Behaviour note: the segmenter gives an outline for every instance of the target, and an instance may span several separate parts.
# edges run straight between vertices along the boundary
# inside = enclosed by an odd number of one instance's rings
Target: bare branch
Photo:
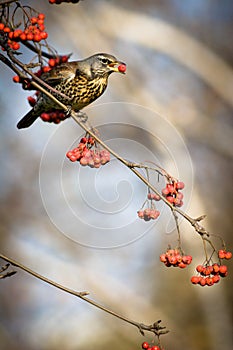
[[[13,266],[17,267],[21,269],[40,280],[41,280],[52,286],[53,286],[65,292],[81,299],[101,310],[126,322],[138,328],[138,329],[142,335],[146,331],[151,332],[158,336],[164,334],[168,333],[168,330],[163,330],[167,327],[160,326],[160,320],[151,325],[146,325],[142,323],[139,323],[130,319],[111,310],[105,307],[91,299],[87,298],[89,292],[85,291],[79,292],[75,291],[53,281],[45,277],[34,271],[22,264],[4,255],[0,254],[0,258],[9,263]]]

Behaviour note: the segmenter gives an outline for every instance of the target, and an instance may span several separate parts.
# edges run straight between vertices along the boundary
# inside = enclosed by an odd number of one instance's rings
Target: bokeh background
[[[154,224],[141,222],[135,215],[145,198],[146,189],[135,177],[115,161],[99,170],[81,169],[65,160],[65,153],[82,136],[82,130],[69,119],[60,126],[43,124],[40,120],[28,130],[18,131],[14,125],[29,109],[26,98],[29,94],[12,83],[13,72],[1,64],[0,92],[1,158],[0,186],[1,214],[0,244],[2,253],[11,257],[53,280],[75,290],[89,290],[91,298],[136,321],[149,324],[160,318],[171,332],[162,338],[165,349],[232,350],[232,265],[228,277],[212,288],[194,287],[189,281],[196,265],[203,262],[203,251],[200,239],[185,221],[181,223],[184,250],[193,255],[193,263],[187,270],[167,269],[159,262],[159,254],[165,250],[168,244],[176,245],[177,239],[167,210],[161,206],[161,219]],[[49,34],[49,42],[61,53],[73,53],[72,59],[79,59],[97,52],[110,52],[127,63],[127,74],[111,76],[107,93],[86,110],[92,124],[99,127],[103,139],[124,156],[134,161],[154,160],[186,182],[186,209],[192,217],[208,214],[205,224],[210,232],[221,234],[228,244],[228,249],[232,251],[232,158],[233,50],[232,44],[233,12],[232,1],[203,0],[123,1],[85,0],[76,5],[49,5],[47,1],[32,1],[26,3],[46,13],[46,27]],[[140,349],[141,341],[153,339],[150,334],[144,339],[135,328],[99,310],[20,271],[14,277],[0,281],[0,348],[9,350],[20,349],[28,350],[79,349]],[[25,61],[30,57],[25,50]]]

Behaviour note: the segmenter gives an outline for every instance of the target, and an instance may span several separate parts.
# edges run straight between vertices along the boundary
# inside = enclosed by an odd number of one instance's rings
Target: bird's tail
[[[34,113],[36,112],[32,109],[18,122],[17,127],[18,129],[27,128],[33,124],[34,122],[38,117],[39,116],[38,113]]]

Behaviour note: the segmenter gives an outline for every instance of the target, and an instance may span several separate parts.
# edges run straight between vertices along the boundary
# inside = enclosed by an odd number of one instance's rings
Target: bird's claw
[[[65,112],[65,116],[68,117],[70,116],[72,111],[72,107],[69,105],[66,106],[67,108]]]
[[[88,119],[88,117],[86,113],[81,111],[78,111],[77,114],[78,117],[82,123],[86,123]]]

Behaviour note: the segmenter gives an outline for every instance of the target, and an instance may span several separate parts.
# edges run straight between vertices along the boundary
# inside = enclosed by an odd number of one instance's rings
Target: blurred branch
[[[139,323],[117,313],[99,304],[93,300],[85,297],[90,293],[86,291],[78,292],[68,288],[49,279],[32,270],[24,265],[10,258],[0,254],[0,258],[9,263],[2,268],[2,271],[5,271],[9,266],[9,264],[16,267],[21,269],[40,280],[41,280],[52,286],[53,286],[69,294],[76,296],[99,309],[116,317],[138,328],[141,334],[144,335],[144,331],[148,331],[153,333],[158,337],[169,332],[169,331],[164,329],[167,327],[160,326],[161,320],[159,320],[154,323],[150,325],[146,325],[142,323]],[[15,274],[15,271],[9,273],[9,275]]]

